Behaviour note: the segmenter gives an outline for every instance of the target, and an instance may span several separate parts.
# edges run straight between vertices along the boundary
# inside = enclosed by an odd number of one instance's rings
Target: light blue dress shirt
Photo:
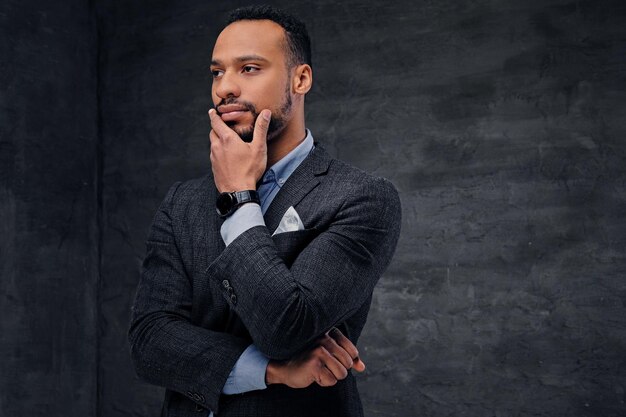
[[[227,246],[249,228],[265,224],[263,216],[274,198],[290,176],[309,154],[314,147],[314,139],[307,128],[305,139],[294,149],[265,172],[257,188],[261,204],[251,203],[244,204],[225,220],[220,230],[221,236]],[[241,355],[231,371],[223,388],[222,392],[227,395],[236,394],[266,388],[265,379],[266,368],[269,361],[252,343]],[[211,411],[209,417],[213,416]]]

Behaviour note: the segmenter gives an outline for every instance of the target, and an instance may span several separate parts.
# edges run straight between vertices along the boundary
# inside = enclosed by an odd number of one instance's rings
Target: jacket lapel
[[[295,206],[309,193],[319,184],[319,177],[326,174],[331,161],[331,157],[323,148],[319,143],[315,143],[315,147],[310,154],[296,169],[281,188],[268,208],[264,216],[267,227],[270,233],[274,231],[285,213],[290,206]]]

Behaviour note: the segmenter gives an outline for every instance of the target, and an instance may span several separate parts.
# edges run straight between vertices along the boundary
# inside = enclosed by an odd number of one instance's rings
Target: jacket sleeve
[[[253,227],[237,237],[207,269],[207,279],[227,280],[230,285],[224,285],[224,296],[246,326],[256,346],[269,358],[282,360],[290,358],[305,348],[326,331],[353,315],[370,297],[375,285],[390,261],[399,237],[401,214],[400,202],[397,192],[391,183],[381,178],[370,178],[361,184],[348,196],[329,227],[317,235],[300,253],[289,268],[279,255],[274,241],[265,225]]]
[[[208,330],[191,323],[192,287],[184,266],[172,232],[172,209],[174,196],[180,182],[171,187],[155,216],[147,242],[147,254],[143,263],[141,276],[131,313],[131,320],[128,334],[132,360],[137,374],[147,382],[171,389],[216,412],[221,391],[232,368],[250,342],[229,334]]]

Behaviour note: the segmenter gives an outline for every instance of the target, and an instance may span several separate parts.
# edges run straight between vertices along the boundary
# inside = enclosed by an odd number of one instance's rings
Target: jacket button
[[[199,394],[197,393],[193,393],[193,399],[196,401],[201,401],[201,398]]]
[[[200,412],[205,411],[205,410],[206,409],[198,404],[196,404],[195,409],[196,412]]]
[[[237,302],[237,298],[235,294],[231,294],[230,299],[233,305],[235,305]]]
[[[229,281],[225,279],[225,280],[222,281],[222,284],[224,288],[229,288],[230,286],[230,285]]]

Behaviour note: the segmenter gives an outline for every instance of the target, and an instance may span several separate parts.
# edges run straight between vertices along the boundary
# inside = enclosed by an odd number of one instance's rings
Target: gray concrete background
[[[97,278],[98,256],[97,199],[98,134],[97,123],[97,55],[94,10],[86,1],[73,0],[60,3],[4,1],[0,3],[0,361],[0,416],[92,416],[96,413],[97,361]]]
[[[406,1],[369,3],[353,1],[273,2],[304,18],[313,40],[315,86],[307,100],[307,125],[333,155],[390,180],[398,187],[403,204],[403,230],[396,257],[375,292],[370,318],[359,344],[369,369],[358,380],[367,416],[626,416],[626,183],[626,4],[622,1]],[[206,111],[210,103],[209,63],[212,46],[227,11],[243,2],[100,1],[59,5],[32,0],[30,7],[14,2],[3,3],[0,75],[0,197],[1,315],[0,415],[158,416],[163,390],[138,381],[130,365],[126,331],[148,226],[167,188],[177,180],[203,175],[209,168]]]

